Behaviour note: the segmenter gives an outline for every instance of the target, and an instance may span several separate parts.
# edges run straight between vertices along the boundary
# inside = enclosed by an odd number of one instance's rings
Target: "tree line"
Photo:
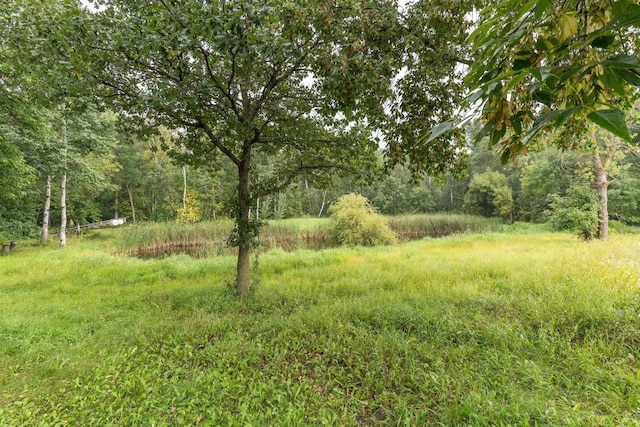
[[[59,229],[61,225],[61,170],[67,170],[67,216],[70,224],[84,224],[112,218],[126,218],[130,221],[179,221],[190,222],[234,217],[233,197],[238,184],[231,164],[222,160],[206,167],[194,167],[170,158],[160,146],[173,140],[168,130],[146,140],[132,138],[119,128],[115,114],[88,108],[84,112],[65,117],[49,113],[49,136],[54,141],[45,141],[40,145],[13,132],[5,132],[5,142],[16,148],[22,159],[22,171],[0,196],[3,200],[0,225],[2,234],[10,238],[41,235],[43,228]],[[464,174],[425,177],[416,181],[407,166],[395,165],[383,179],[366,185],[345,177],[326,188],[317,188],[304,179],[297,180],[287,190],[260,198],[252,208],[252,216],[263,219],[328,216],[329,208],[341,195],[356,192],[368,198],[378,212],[388,215],[446,212],[475,214],[488,217],[499,217],[506,221],[551,222],[563,230],[582,226],[597,227],[599,204],[596,189],[597,163],[589,150],[562,151],[553,147],[519,158],[517,162],[501,163],[499,153],[488,150],[486,138],[469,151]],[[640,225],[640,154],[636,148],[602,132],[600,150],[611,185],[608,191],[608,211],[610,216],[630,225]],[[254,174],[268,174],[275,166],[269,157],[258,160]],[[558,219],[563,206],[589,215],[581,222],[576,218]]]

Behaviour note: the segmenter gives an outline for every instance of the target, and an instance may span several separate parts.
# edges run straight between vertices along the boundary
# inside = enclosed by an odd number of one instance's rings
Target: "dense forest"
[[[41,236],[45,201],[50,200],[49,227],[53,230],[61,227],[60,183],[62,171],[66,171],[67,215],[70,225],[84,224],[112,218],[126,218],[129,222],[148,221],[180,221],[191,222],[232,217],[237,178],[230,163],[221,158],[216,163],[200,167],[177,163],[161,149],[161,144],[171,143],[171,133],[166,129],[161,136],[143,140],[134,138],[118,127],[117,115],[88,108],[77,115],[59,111],[39,112],[47,122],[46,140],[40,141],[14,126],[4,125],[3,160],[12,160],[10,172],[4,174],[1,189],[0,229],[5,240]],[[328,215],[328,207],[344,194],[356,192],[366,196],[381,213],[388,215],[441,212],[468,213],[514,221],[542,222],[561,221],[556,213],[572,210],[591,213],[592,220],[597,221],[597,193],[593,186],[596,171],[592,154],[587,151],[564,151],[548,148],[503,165],[497,153],[487,148],[485,140],[469,149],[465,171],[456,175],[422,178],[416,181],[407,167],[399,166],[390,169],[387,176],[365,186],[343,178],[328,188],[315,188],[302,178],[285,191],[258,199],[252,209],[253,214],[263,219],[277,219],[308,216],[319,217]],[[640,223],[640,156],[633,146],[613,140],[602,132],[602,156],[611,156],[608,172],[612,182],[608,190],[610,217],[635,226]],[[254,174],[268,174],[273,165],[264,157],[255,167]],[[572,224],[557,223],[560,228],[570,228]]]

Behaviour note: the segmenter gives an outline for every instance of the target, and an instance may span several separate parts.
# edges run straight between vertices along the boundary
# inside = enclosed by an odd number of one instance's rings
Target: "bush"
[[[507,185],[506,176],[498,172],[493,171],[489,171],[474,176],[470,182],[468,191],[464,197],[463,208],[469,213],[486,217],[493,217],[495,216],[511,220],[513,208],[513,198],[511,189]]]
[[[176,209],[176,218],[177,222],[197,222],[201,220],[202,216],[200,203],[195,196],[190,188],[187,192],[186,203],[182,205]]]
[[[16,220],[4,220],[0,218],[0,241],[13,240],[20,238],[30,238],[38,236],[39,228],[34,223],[26,221]]]
[[[586,185],[572,185],[564,198],[556,194],[549,195],[550,205],[550,209],[547,213],[548,217],[553,229],[557,231],[570,231],[576,233],[586,240],[589,240],[597,236],[598,230],[598,213],[599,205],[597,194]]]
[[[396,237],[390,228],[387,220],[376,212],[369,200],[358,194],[351,193],[341,197],[338,201],[329,208],[329,212],[331,215],[331,222],[329,228],[329,233],[333,241],[337,244],[349,246],[374,246],[379,245],[392,244],[396,242]]]

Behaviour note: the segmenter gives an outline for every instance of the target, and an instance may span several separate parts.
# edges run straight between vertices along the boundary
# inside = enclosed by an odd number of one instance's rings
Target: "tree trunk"
[[[599,209],[599,240],[606,240],[608,237],[608,225],[609,221],[608,208],[608,190],[607,167],[610,161],[609,156],[606,157],[604,163],[602,160],[598,152],[594,150],[593,155],[596,177],[596,181],[595,186],[598,192],[600,204]]]
[[[130,184],[126,184],[126,186],[129,198],[131,210],[132,212],[132,218],[134,225],[136,222],[136,216],[135,211],[133,198],[132,191],[132,187]]]
[[[187,182],[186,165],[183,165],[182,169],[183,177],[183,211],[186,216],[187,206]]]
[[[66,194],[66,184],[67,176],[66,172],[63,172],[61,183],[61,226],[59,234],[60,242],[60,247],[65,249],[66,245],[66,233],[67,217]]]
[[[61,226],[59,234],[60,242],[60,248],[66,248],[66,233],[67,217],[66,194],[67,168],[68,141],[67,136],[66,119],[63,119],[63,150],[64,155],[63,158],[63,172],[61,180]]]
[[[252,242],[252,238],[250,226],[250,209],[251,203],[249,193],[249,182],[250,148],[245,147],[241,164],[238,167],[239,175],[238,198],[238,215],[236,219],[238,232],[238,254],[236,284],[236,291],[241,295],[247,295],[249,291],[250,279],[250,258]]]
[[[217,201],[216,192],[216,183],[214,180],[212,183],[212,219],[215,220],[216,220],[216,199]]]
[[[319,211],[318,218],[320,218],[321,217],[325,206],[326,200],[326,195],[327,191],[323,189],[322,194],[322,203]]]
[[[51,191],[52,177],[51,175],[47,175],[45,191],[45,202],[43,216],[43,242],[48,244],[49,240],[49,226],[50,218],[51,196]]]
[[[119,217],[119,190],[116,190],[115,192],[114,211],[114,219],[118,219]]]

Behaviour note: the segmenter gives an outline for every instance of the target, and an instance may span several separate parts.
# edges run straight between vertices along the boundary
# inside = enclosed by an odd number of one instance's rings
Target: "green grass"
[[[469,235],[410,242],[391,247],[286,251],[276,249],[260,255],[260,281],[250,297],[237,299],[227,286],[236,262],[229,255],[198,260],[182,255],[148,261],[116,255],[116,230],[107,230],[69,241],[67,250],[25,245],[0,261],[0,426],[100,425],[135,426],[221,425],[290,426],[425,425],[640,426],[640,245],[636,236],[616,234],[607,242],[584,243],[566,234],[532,233]]]

